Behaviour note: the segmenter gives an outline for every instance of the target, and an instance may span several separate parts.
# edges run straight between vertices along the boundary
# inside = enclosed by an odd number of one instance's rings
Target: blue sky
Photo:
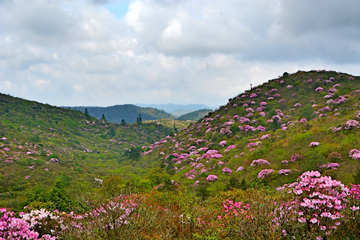
[[[107,4],[103,5],[105,8],[109,10],[109,12],[115,16],[117,20],[123,19],[128,10],[129,6],[130,0],[123,0],[121,1],[112,1]]]
[[[285,72],[291,73],[301,70],[333,70],[360,76],[360,0],[240,0],[183,0],[179,1],[165,0],[76,0],[6,0],[0,2],[0,92],[27,99],[59,106],[109,106],[119,104],[144,103],[167,104],[204,104],[210,106],[219,106],[250,87],[250,83],[255,86],[281,75]]]

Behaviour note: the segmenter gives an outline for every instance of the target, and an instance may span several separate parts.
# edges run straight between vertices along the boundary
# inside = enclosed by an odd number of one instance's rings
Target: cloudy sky
[[[129,103],[167,103],[188,104],[195,103],[216,106],[225,104],[227,100],[249,88],[251,82],[254,86],[287,72],[292,73],[298,70],[311,70],[324,69],[360,75],[360,0],[168,0],[73,0],[69,1],[63,0],[0,0],[0,92],[27,99],[59,106],[107,106]]]

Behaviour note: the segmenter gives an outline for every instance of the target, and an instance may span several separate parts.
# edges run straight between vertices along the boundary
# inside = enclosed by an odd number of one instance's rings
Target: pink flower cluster
[[[360,150],[354,149],[352,149],[349,153],[349,157],[353,157],[352,158],[357,160],[360,159]]]
[[[270,139],[270,135],[272,134],[266,134],[262,136],[261,135],[260,140],[262,140],[262,141],[266,139]]]
[[[324,89],[321,87],[319,87],[314,90],[317,92],[322,92]]]
[[[257,179],[258,178],[264,178],[270,174],[271,173],[275,171],[272,169],[264,169],[262,170],[258,173]]]
[[[279,188],[279,190],[288,188],[295,196],[295,200],[285,204],[284,208],[280,208],[283,214],[294,214],[299,216],[288,220],[290,225],[292,220],[300,223],[304,223],[312,229],[320,234],[320,236],[330,235],[333,229],[336,229],[339,224],[340,226],[340,218],[344,217],[342,212],[347,208],[347,204],[350,192],[348,188],[339,181],[331,179],[331,177],[323,176],[318,171],[310,171],[302,174],[298,179],[298,181],[286,186]]]
[[[314,147],[320,145],[320,143],[318,142],[311,142],[309,145],[309,147]]]
[[[270,165],[270,164],[267,160],[261,159],[257,159],[259,160],[253,160],[251,164],[249,165],[253,167],[254,167],[258,165]]]
[[[215,175],[210,175],[205,179],[208,181],[212,182],[217,180],[219,178]]]
[[[36,240],[40,239],[49,240],[55,240],[56,238],[57,237],[52,237],[49,235],[44,235],[40,238],[37,237],[39,237],[39,233],[35,231],[31,230],[31,228],[28,222],[22,219],[15,217],[15,213],[10,211],[8,211],[4,208],[0,208],[0,239],[12,239],[16,240],[25,239],[32,239]]]
[[[250,98],[256,98],[258,96],[254,93],[251,93],[250,96]]]
[[[227,174],[230,175],[231,174],[233,170],[229,168],[226,167],[222,169],[223,174]]]
[[[325,168],[336,170],[339,166],[339,164],[337,163],[329,163],[327,164],[322,165],[318,168],[322,169]]]
[[[219,144],[222,148],[223,147],[227,144],[227,141],[223,140],[224,141],[220,141]]]
[[[360,122],[356,120],[351,120],[353,119],[349,120],[345,123],[344,129],[348,130],[352,128],[360,128]]]
[[[302,158],[302,155],[300,154],[295,153],[295,155],[294,153],[291,157],[291,160],[289,161],[294,162],[297,160],[298,160]]]
[[[244,168],[245,167],[241,166],[237,168],[236,172],[238,172],[244,170]]]
[[[284,175],[288,175],[290,171],[289,169],[282,169],[278,171],[279,174]]]
[[[229,145],[225,151],[227,154],[231,149],[235,149],[236,147],[236,145]]]

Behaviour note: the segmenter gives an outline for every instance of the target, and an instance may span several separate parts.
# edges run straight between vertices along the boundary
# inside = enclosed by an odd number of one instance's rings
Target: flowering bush
[[[270,165],[270,164],[267,160],[261,159],[257,159],[259,160],[253,160],[251,164],[249,165],[253,167],[254,167],[258,165]]]
[[[352,128],[360,128],[360,122],[356,120],[351,120],[353,119],[349,120],[345,123],[344,129],[348,130]]]
[[[264,169],[262,170],[258,173],[257,179],[258,178],[264,178],[271,173],[275,171],[272,169]]]
[[[270,139],[270,135],[272,134],[266,134],[262,136],[261,135],[260,140],[262,140],[262,141],[266,139]]]
[[[279,174],[284,175],[288,175],[290,171],[289,169],[282,169],[278,171]]]
[[[250,96],[250,98],[256,98],[257,96],[257,94],[253,93],[251,93]]]
[[[245,167],[241,166],[237,168],[236,172],[238,172],[244,170],[244,168]]]
[[[233,170],[229,168],[226,167],[222,169],[223,174],[227,174],[230,175],[231,174]]]
[[[219,144],[222,148],[223,147],[227,144],[227,141],[223,140],[224,141],[220,141]]]
[[[308,171],[301,175],[296,182],[284,187],[285,190],[294,195],[294,200],[286,203],[281,207],[279,209],[283,215],[289,215],[294,214],[298,217],[291,217],[283,220],[285,224],[289,226],[295,223],[304,224],[306,227],[302,231],[307,231],[306,235],[316,237],[319,239],[333,233],[341,223],[341,218],[345,218],[344,212],[347,207],[350,191],[346,186],[339,181],[331,179],[331,177],[323,176],[317,171]]]
[[[289,161],[294,162],[297,160],[298,160],[302,158],[302,155],[300,154],[295,153],[295,155],[294,153],[291,157],[291,160]]]
[[[10,211],[8,211],[4,208],[0,208],[0,239],[12,239],[16,240],[25,239],[32,239],[36,240],[38,239],[55,240],[56,238],[49,235],[44,235],[40,238],[37,237],[39,237],[39,233],[35,231],[31,230],[31,227],[28,222],[22,219],[15,217],[15,213]]]
[[[314,90],[317,92],[322,92],[324,89],[322,87],[318,87]]]
[[[321,169],[326,168],[336,170],[339,166],[339,164],[337,163],[328,163],[330,164],[325,164],[320,166],[319,168]]]
[[[318,142],[311,142],[309,145],[309,147],[314,147],[320,145],[320,143]]]
[[[219,178],[215,175],[210,175],[205,179],[208,181],[213,182],[211,181],[215,181]]]
[[[349,152],[349,156],[353,158],[354,159],[358,159],[356,160],[360,159],[360,150],[354,149],[353,149]]]
[[[262,131],[266,131],[266,128],[260,125],[257,127],[257,130]]]

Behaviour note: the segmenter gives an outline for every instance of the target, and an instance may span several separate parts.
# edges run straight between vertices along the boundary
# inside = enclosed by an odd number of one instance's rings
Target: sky
[[[360,76],[360,0],[167,0],[26,0],[0,0],[0,92],[22,98],[58,106],[110,106],[120,104],[146,103],[165,104],[204,104],[210,106],[224,105],[231,98],[254,86],[281,76],[284,72],[293,73],[299,70],[332,70]]]

